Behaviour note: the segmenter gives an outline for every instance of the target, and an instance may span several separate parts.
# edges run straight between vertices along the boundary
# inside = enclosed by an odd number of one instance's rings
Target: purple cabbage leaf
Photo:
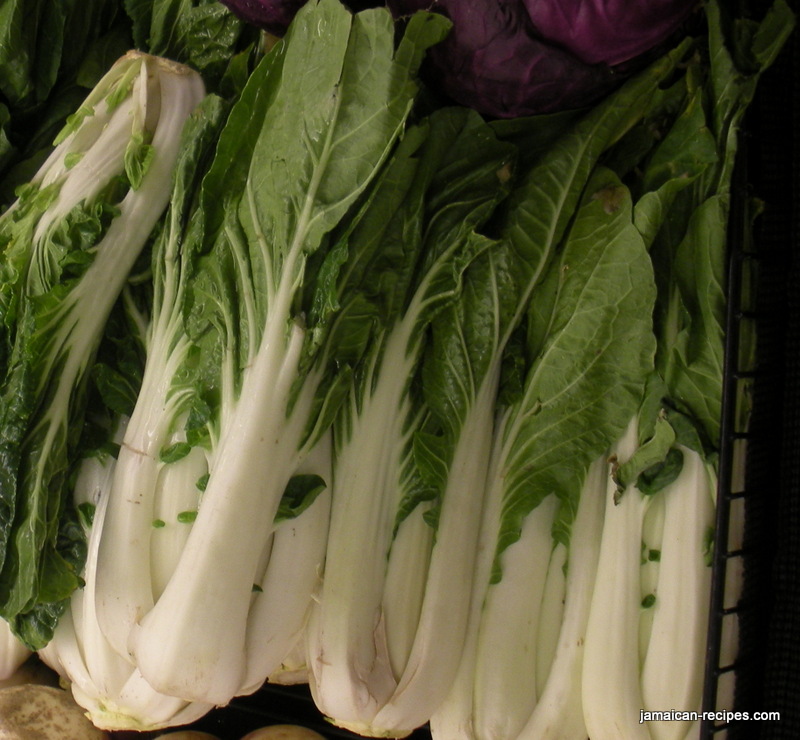
[[[246,22],[263,29],[276,36],[283,36],[298,10],[305,4],[306,0],[220,0],[225,5],[239,17]]]
[[[696,0],[523,0],[533,26],[542,37],[560,45],[587,64],[605,63],[613,66],[637,57],[657,45],[677,30],[697,4]]]
[[[510,117],[555,111],[584,106],[594,102],[612,89],[621,78],[607,65],[588,65],[570,53],[538,38],[521,0],[484,0],[466,3],[461,0],[441,0],[432,4],[411,0],[389,0],[389,5],[396,17],[423,8],[438,9],[453,21],[452,31],[442,43],[431,49],[425,71],[428,82],[458,103],[472,107],[491,117]]]

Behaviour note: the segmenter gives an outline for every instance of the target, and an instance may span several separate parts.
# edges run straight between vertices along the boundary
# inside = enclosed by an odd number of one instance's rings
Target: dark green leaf
[[[314,474],[299,474],[292,477],[287,485],[281,500],[275,519],[275,525],[297,517],[310,506],[321,492],[328,486],[321,476]]]
[[[679,449],[674,447],[669,450],[664,460],[644,470],[637,479],[636,487],[643,495],[654,495],[675,480],[681,472],[683,465],[683,452]]]
[[[190,453],[192,448],[191,445],[185,442],[177,442],[161,450],[159,458],[162,462],[167,464],[176,462],[184,458]]]

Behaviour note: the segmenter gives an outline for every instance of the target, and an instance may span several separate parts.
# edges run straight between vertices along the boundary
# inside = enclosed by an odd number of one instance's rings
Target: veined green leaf
[[[550,283],[550,314],[530,313],[531,322],[547,324],[546,331],[532,331],[532,335],[544,338],[532,360],[523,398],[506,412],[498,472],[504,482],[503,513],[493,580],[500,580],[502,551],[519,537],[523,519],[548,495],[555,492],[564,502],[562,512],[575,511],[570,503],[578,494],[587,468],[624,429],[641,401],[647,376],[651,372],[655,347],[651,316],[656,294],[651,264],[643,240],[633,224],[630,197],[611,171],[600,169],[593,176],[557,261],[552,264],[545,283]],[[614,190],[613,207],[609,207],[609,188]]]

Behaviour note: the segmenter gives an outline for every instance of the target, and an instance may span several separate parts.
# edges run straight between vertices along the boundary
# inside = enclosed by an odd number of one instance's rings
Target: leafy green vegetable
[[[367,257],[363,270],[343,272],[351,299],[342,314],[345,329],[354,315],[371,315],[378,328],[335,427],[333,500],[325,578],[312,619],[309,638],[313,690],[318,704],[339,723],[368,733],[398,731],[417,720],[382,719],[410,676],[425,674],[424,685],[435,688],[422,703],[411,693],[400,711],[423,715],[436,703],[456,665],[446,643],[432,640],[426,669],[416,674],[414,632],[404,628],[418,623],[425,599],[432,603],[438,593],[435,585],[426,585],[431,532],[421,514],[436,491],[430,487],[437,450],[425,449],[427,423],[430,413],[417,387],[431,322],[461,297],[465,269],[495,243],[477,232],[508,192],[514,148],[496,140],[490,128],[473,113],[460,108],[436,112],[407,134],[366,207],[347,236],[346,247],[353,254]],[[381,613],[381,636],[376,645],[370,627],[377,613]],[[402,574],[406,587],[399,591],[393,582],[393,573]],[[443,671],[441,683],[431,671]]]
[[[704,166],[699,172],[691,166],[690,184],[665,201],[667,211],[663,226],[655,232],[651,248],[659,290],[654,323],[658,340],[655,378],[651,378],[646,397],[625,440],[621,471],[630,460],[633,475],[616,507],[613,498],[607,504],[595,594],[587,628],[583,679],[584,713],[589,734],[619,733],[620,719],[641,707],[671,706],[698,707],[702,690],[702,656],[706,638],[710,584],[706,540],[714,518],[714,499],[722,401],[727,233],[730,191],[740,122],[762,68],[754,60],[769,63],[786,32],[774,25],[775,13],[790,27],[793,21],[784,3],[777,3],[759,28],[748,22],[729,33],[716,2],[707,6],[708,29],[707,63],[689,66],[685,111],[673,130],[676,141],[694,129],[705,143]],[[658,182],[663,166],[655,154],[644,170],[644,181]],[[637,564],[643,540],[660,553],[657,563]],[[668,471],[671,481],[652,492],[648,475]],[[639,737],[643,729],[633,721],[625,727],[626,736]],[[640,601],[652,592],[657,598],[643,615]],[[766,41],[760,33],[768,28],[771,40],[755,54],[753,49]],[[601,675],[614,690],[597,691]],[[677,158],[676,165],[685,166],[686,158]],[[614,679],[607,681],[613,660]],[[659,185],[658,196],[669,191]]]
[[[270,543],[283,502],[299,513],[306,504],[282,498],[294,475],[325,434],[352,374],[348,350],[327,339],[340,302],[338,288],[318,266],[332,247],[331,231],[351,212],[396,146],[417,91],[414,75],[424,50],[442,36],[446,22],[434,16],[417,16],[396,45],[392,17],[382,8],[353,15],[334,0],[308,4],[283,41],[267,54],[252,75],[218,136],[212,162],[202,168],[200,187],[179,180],[154,267],[157,290],[142,392],[129,424],[111,488],[98,557],[98,621],[116,651],[132,654],[144,677],[159,691],[205,702],[224,703],[249,684],[245,646],[254,583],[269,570]],[[168,536],[168,528],[152,530],[153,510],[159,511],[160,490],[172,490],[176,499],[195,501],[197,515],[184,546],[170,562],[150,561],[149,538]],[[159,453],[176,442],[188,444],[190,434],[197,443],[183,459],[162,465]],[[284,618],[289,626],[302,623],[310,593]],[[256,601],[266,606],[281,599],[283,592],[265,588]],[[320,484],[301,487],[306,496],[319,495]],[[195,482],[208,472],[206,488],[200,493]],[[153,582],[151,564],[160,574]],[[317,560],[308,562],[313,576]],[[208,618],[197,621],[198,609]]]
[[[675,59],[667,59],[573,128],[546,151],[499,208],[492,204],[502,235],[501,242],[470,233],[452,273],[459,276],[458,291],[433,314],[419,298],[444,282],[437,272],[438,248],[427,244],[414,298],[394,331],[387,335],[385,353],[364,378],[368,396],[358,389],[337,437],[346,443],[336,452],[332,519],[325,582],[311,624],[312,687],[318,704],[340,724],[365,733],[405,733],[425,720],[426,712],[444,697],[455,675],[466,629],[487,466],[504,348],[525,314],[532,291],[541,280],[573,218],[587,180],[600,154],[637,121],[642,109],[631,110],[630,100],[647,100],[671,69]],[[513,173],[498,160],[491,167],[471,165],[475,174],[487,170],[488,180],[449,177],[439,196],[435,189],[425,197],[433,203],[484,182],[495,188]],[[418,305],[424,307],[431,331],[420,373],[415,350]],[[484,133],[485,143],[453,144],[454,152],[464,146],[464,163],[476,161],[478,147],[489,164],[496,145]],[[436,221],[454,214],[459,222],[479,229],[486,216],[484,206],[466,219],[455,202]],[[375,548],[368,575],[355,562],[364,547]],[[376,646],[371,626],[379,613],[381,636]],[[385,421],[389,407],[398,409],[392,429]],[[403,227],[406,243],[413,243],[412,221]],[[466,204],[479,203],[475,195],[457,195]],[[595,207],[602,212],[608,204],[600,198]],[[381,559],[388,550],[389,558],[385,570]],[[402,578],[403,589],[395,587],[395,578]],[[423,390],[416,398],[414,382]],[[623,427],[634,407],[624,414]]]
[[[150,53],[167,57],[189,65],[201,73],[210,90],[220,93],[219,85],[233,58],[239,53],[256,44],[258,39],[257,32],[247,26],[216,0],[124,0],[124,7],[132,22],[133,39],[137,48],[146,48]]]
[[[48,640],[69,595],[80,583],[79,577],[85,550],[66,491],[67,477],[83,423],[88,375],[109,315],[149,234],[167,203],[170,174],[183,123],[204,92],[200,79],[188,71],[146,55],[130,54],[120,61],[101,81],[85,102],[86,113],[67,128],[60,144],[19,199],[2,217],[0,236],[4,257],[0,271],[3,359],[0,459],[4,524],[0,538],[0,612],[30,647],[41,647]],[[130,142],[147,134],[157,155],[135,189],[126,175],[125,158]],[[157,117],[145,117],[146,101],[160,88],[169,92]],[[84,154],[75,165],[69,155]],[[147,93],[149,75],[157,80]]]
[[[719,142],[707,117],[710,107],[702,60],[693,60],[663,88],[629,106],[639,115],[616,135],[598,136],[602,162],[618,174],[599,168],[578,136],[592,130],[581,122],[534,160],[530,183],[541,188],[552,218],[509,202],[509,222],[527,225],[507,232],[525,245],[524,236],[559,245],[561,217],[576,240],[542,261],[549,271],[533,292],[525,325],[527,342],[510,337],[501,410],[479,551],[495,554],[478,560],[472,605],[473,625],[453,692],[431,721],[444,736],[547,736],[550,727],[572,727],[576,736],[612,734],[615,718],[632,716],[645,691],[647,705],[680,705],[696,693],[697,657],[693,669],[684,656],[696,647],[696,626],[702,623],[708,574],[699,550],[711,503],[704,466],[677,444],[702,439],[696,451],[714,451],[707,441],[718,437],[721,379],[725,213],[719,210],[713,220],[703,198],[724,199],[731,142]],[[640,592],[642,529],[652,500],[667,512],[659,551],[667,561],[657,585],[667,593],[653,602],[642,633],[645,647],[652,627],[651,654],[674,667],[672,691],[656,676],[654,656],[638,685],[638,631],[633,624],[649,591]],[[621,217],[629,249],[636,245],[642,279],[620,269],[620,257],[613,257],[602,280],[603,260],[591,256],[591,248],[613,250],[614,238],[589,237],[581,253],[582,213],[591,206],[599,218]],[[546,169],[563,152],[594,172],[585,191],[577,178],[581,209],[553,195],[565,190]],[[679,619],[670,577],[685,571],[692,584],[692,601]],[[692,631],[675,662],[662,653],[667,633],[680,642],[668,619]],[[587,622],[593,631],[591,659],[580,682],[579,656],[572,646],[580,644]],[[603,536],[574,541],[571,528],[580,521],[580,532],[590,517]],[[681,552],[676,528],[681,515],[695,536]],[[618,671],[610,700],[600,676],[614,665]],[[605,462],[611,443],[621,438],[612,470]],[[615,103],[613,95],[588,115],[597,117]],[[611,473],[626,492],[603,501],[617,486],[608,478]],[[588,309],[571,306],[569,284]],[[640,481],[650,494],[646,497],[630,485]],[[519,690],[519,675],[526,675],[526,690]],[[630,418],[639,416],[640,426],[629,427]],[[460,345],[476,351],[474,339]],[[633,738],[642,728],[627,728]],[[629,279],[628,289],[614,281]]]
[[[496,553],[493,568],[485,555],[477,569],[475,603],[483,604],[471,643],[474,654],[474,721],[480,732],[499,722],[511,733],[521,728],[535,704],[535,691],[521,698],[512,678],[524,664],[524,653],[514,648],[514,642],[536,651],[537,627],[553,540],[567,549],[587,469],[624,427],[638,406],[655,351],[651,320],[656,288],[645,244],[632,222],[631,198],[614,174],[599,167],[592,175],[565,239],[540,288],[542,296],[553,298],[538,305],[539,291],[534,291],[529,318],[530,364],[522,397],[501,413],[489,475],[483,539],[487,554]],[[516,554],[532,548],[531,538],[538,538],[544,548],[537,563],[530,552],[521,562]],[[516,598],[531,608],[521,610],[518,625],[508,610],[508,598]],[[510,698],[500,703],[491,698],[506,690]],[[612,190],[614,207],[609,209],[607,198]]]

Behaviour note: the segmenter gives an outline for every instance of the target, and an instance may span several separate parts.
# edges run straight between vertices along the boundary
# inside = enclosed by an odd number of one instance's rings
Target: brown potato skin
[[[45,740],[62,740],[67,737],[85,740],[108,740],[108,734],[94,727],[85,716],[83,711],[74,701],[70,693],[62,689],[38,684],[22,684],[0,689],[0,740],[24,740],[33,736]]]

